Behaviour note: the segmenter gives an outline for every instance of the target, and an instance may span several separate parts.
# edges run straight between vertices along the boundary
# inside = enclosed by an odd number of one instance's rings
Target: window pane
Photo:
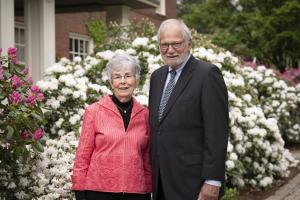
[[[18,28],[15,28],[15,43],[18,43]]]
[[[79,50],[80,48],[80,53],[83,53],[84,51],[84,41],[82,40],[80,40],[80,46]]]
[[[20,29],[20,42],[21,44],[25,44],[25,33],[24,29]]]
[[[19,56],[20,54],[19,59],[21,62],[25,62],[25,47],[24,46],[20,46],[19,50],[18,51]]]
[[[89,44],[88,46],[89,42],[87,40],[85,43],[85,53],[88,54],[89,52],[89,47],[88,49]]]
[[[78,45],[79,47],[78,40],[76,39],[74,39],[74,43],[76,43],[74,45],[75,49],[74,47],[73,51],[78,52]]]

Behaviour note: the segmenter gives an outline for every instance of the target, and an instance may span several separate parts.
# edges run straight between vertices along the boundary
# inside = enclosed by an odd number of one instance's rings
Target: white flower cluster
[[[149,39],[147,38],[137,38],[132,42],[132,46],[135,47],[147,47],[148,45],[148,43]]]
[[[263,66],[259,66],[256,70],[250,67],[244,67],[241,72],[243,76],[248,83],[249,87],[251,87],[253,92],[257,95],[265,114],[267,117],[274,118],[278,121],[278,125],[283,136],[283,137],[289,141],[296,142],[300,142],[300,116],[299,112],[300,98],[300,91],[298,87],[289,86],[285,81],[279,79],[276,75],[274,71]]]

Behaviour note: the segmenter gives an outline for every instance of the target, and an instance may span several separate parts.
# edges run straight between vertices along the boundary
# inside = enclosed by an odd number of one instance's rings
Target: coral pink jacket
[[[149,137],[148,110],[141,105],[134,99],[130,122],[126,132],[125,130],[123,120],[117,108],[109,96],[105,96],[99,101],[87,107],[84,115],[81,135],[79,144],[76,155],[73,172],[72,181],[72,190],[88,190],[108,192],[143,193],[148,193],[152,191],[150,158],[149,157]]]

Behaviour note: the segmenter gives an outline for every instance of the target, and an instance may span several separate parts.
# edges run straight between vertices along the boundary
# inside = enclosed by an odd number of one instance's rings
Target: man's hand
[[[200,192],[199,197],[198,195],[198,200],[218,200],[220,187],[211,185],[204,183]]]

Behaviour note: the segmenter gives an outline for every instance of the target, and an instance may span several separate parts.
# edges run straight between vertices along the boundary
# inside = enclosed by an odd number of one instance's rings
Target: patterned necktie
[[[169,72],[171,76],[166,88],[163,95],[162,99],[160,103],[159,110],[159,121],[160,121],[163,114],[165,108],[167,104],[169,98],[175,85],[175,81],[176,71],[174,70],[173,70],[169,71]]]

